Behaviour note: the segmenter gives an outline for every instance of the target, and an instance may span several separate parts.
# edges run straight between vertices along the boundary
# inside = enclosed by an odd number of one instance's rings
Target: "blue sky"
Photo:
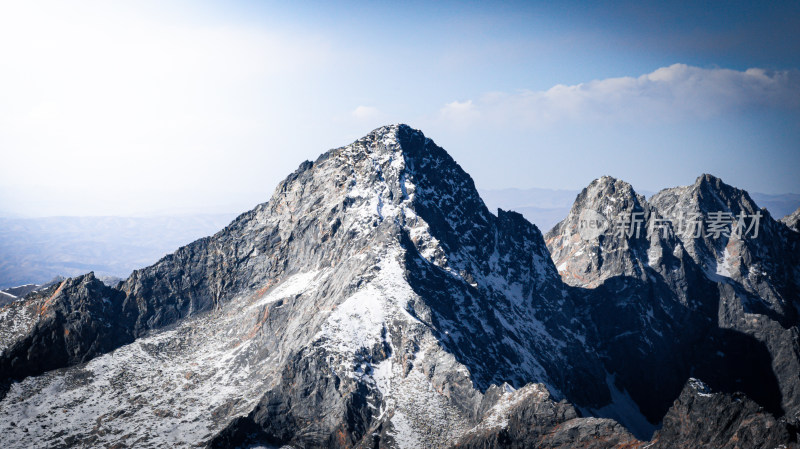
[[[356,139],[382,124],[402,122],[421,129],[443,147],[473,176],[479,188],[528,187],[579,189],[600,175],[613,175],[649,192],[690,182],[707,171],[740,188],[767,193],[800,192],[800,4],[786,2],[621,2],[409,2],[284,3],[253,1],[201,2],[50,2],[2,4],[0,13],[0,215],[102,215],[238,211],[268,199],[274,186],[303,160]]]

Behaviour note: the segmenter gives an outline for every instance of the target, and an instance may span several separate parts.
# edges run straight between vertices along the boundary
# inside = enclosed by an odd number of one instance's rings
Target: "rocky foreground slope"
[[[0,432],[7,447],[165,447],[284,445],[299,447],[760,447],[795,444],[798,419],[798,234],[767,216],[758,240],[721,243],[716,240],[590,233],[581,237],[580,216],[587,207],[603,215],[636,210],[649,220],[689,208],[707,208],[705,197],[718,198],[729,209],[755,211],[744,194],[709,177],[695,186],[662,192],[648,204],[622,182],[602,177],[580,195],[569,217],[546,236],[515,212],[488,212],[468,175],[445,152],[419,131],[399,124],[378,129],[350,145],[330,151],[303,165],[278,186],[271,200],[242,215],[220,232],[184,247],[111,288],[89,274],[67,280],[0,309]]]

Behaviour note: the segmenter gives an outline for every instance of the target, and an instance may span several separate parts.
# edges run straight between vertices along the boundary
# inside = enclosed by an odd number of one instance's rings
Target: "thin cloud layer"
[[[573,85],[557,85],[545,91],[521,91],[517,93],[487,93],[477,101],[455,102],[447,104],[439,111],[442,121],[461,126],[477,119],[498,124],[511,124],[525,126],[547,125],[562,121],[599,121],[618,122],[675,120],[705,118],[751,110],[775,110],[800,111],[800,73],[796,70],[775,71],[753,68],[743,71],[724,69],[707,69],[680,64],[674,64],[641,76],[612,78]]]
[[[381,116],[381,112],[377,108],[370,106],[360,105],[354,109],[350,114],[357,119],[361,120],[366,119],[373,119]]]

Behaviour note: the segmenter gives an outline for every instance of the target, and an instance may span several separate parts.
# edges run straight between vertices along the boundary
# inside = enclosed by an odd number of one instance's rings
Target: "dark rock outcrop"
[[[636,448],[644,446],[620,424],[610,419],[580,418],[574,407],[564,401],[556,402],[552,400],[542,385],[530,384],[522,389],[502,394],[497,398],[493,407],[486,411],[483,422],[460,439],[453,447],[466,449],[491,448],[528,448],[532,447],[552,449],[582,447],[595,449],[608,448]],[[488,398],[491,392],[487,392]]]
[[[552,401],[542,387],[532,384],[521,390],[501,395],[494,408],[487,410],[484,423],[469,431],[452,447],[463,448],[570,448],[575,447],[600,448],[651,448],[662,449],[781,448],[797,447],[797,428],[777,419],[742,393],[727,394],[714,392],[700,380],[691,377],[664,417],[663,424],[650,441],[638,441],[618,423],[610,419],[580,418],[570,404]],[[535,390],[539,394],[529,394]]]
[[[662,427],[654,436],[651,447],[655,449],[672,449],[683,448],[700,449],[704,448],[713,449],[798,447],[790,441],[796,441],[795,429],[778,420],[741,393],[731,394],[714,393],[703,383],[696,379],[690,379],[679,397],[664,418]]]
[[[122,307],[122,293],[105,285],[91,273],[80,277],[68,279],[31,295],[26,300],[11,305],[15,313],[6,314],[7,324],[16,319],[24,331],[16,334],[3,333],[3,350],[0,356],[0,372],[4,375],[0,382],[19,380],[58,368],[78,364],[130,342],[134,339],[125,323],[126,314]],[[21,316],[23,312],[34,318],[26,323]]]

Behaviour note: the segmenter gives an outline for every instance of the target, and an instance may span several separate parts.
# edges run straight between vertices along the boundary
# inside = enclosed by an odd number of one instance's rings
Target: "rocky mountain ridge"
[[[659,420],[690,374],[702,378],[716,389],[731,392],[742,389],[778,416],[788,411],[788,419],[797,423],[798,347],[798,236],[771,218],[766,210],[759,210],[745,192],[726,185],[713,176],[703,175],[691,186],[666,189],[654,195],[648,203],[626,183],[606,176],[593,182],[578,197],[569,216],[544,237],[565,283],[583,288],[592,321],[605,323],[597,329],[600,354],[608,353],[609,371],[617,373],[616,384],[630,393],[650,422]],[[706,232],[718,214],[732,219],[724,233]],[[588,232],[580,227],[587,215],[603,222],[603,232]],[[747,217],[745,227],[752,228],[738,236],[732,230],[741,214]],[[695,217],[694,230],[691,225],[690,215]]]
[[[232,447],[251,444],[291,445],[297,447],[529,447],[566,447],[590,440],[595,447],[640,447],[663,419],[663,428],[652,437],[654,444],[681,444],[697,436],[664,417],[709,413],[719,403],[691,399],[708,393],[685,385],[696,370],[725,398],[743,380],[750,383],[769,370],[776,381],[744,391],[758,402],[733,401],[736,419],[721,416],[708,432],[708,444],[728,444],[731,421],[753,438],[792,444],[798,396],[791,370],[797,366],[796,263],[774,240],[797,244],[792,232],[766,217],[760,243],[737,246],[745,264],[758,262],[768,275],[715,279],[700,258],[719,250],[718,243],[638,235],[582,239],[578,228],[582,210],[641,212],[646,221],[663,213],[620,181],[602,177],[580,195],[568,218],[545,237],[518,213],[487,210],[468,175],[434,142],[405,125],[392,125],[303,164],[276,188],[271,200],[242,215],[217,234],[186,246],[110,288],[90,274],[66,280],[0,310],[1,430],[11,448],[33,439],[49,446],[189,446]],[[717,349],[734,359],[734,366],[754,364],[756,372],[725,376],[726,364],[699,362]],[[667,192],[651,204],[689,204],[696,197],[683,191]],[[739,293],[763,302],[744,311]],[[735,351],[739,344],[753,345],[755,358]]]

